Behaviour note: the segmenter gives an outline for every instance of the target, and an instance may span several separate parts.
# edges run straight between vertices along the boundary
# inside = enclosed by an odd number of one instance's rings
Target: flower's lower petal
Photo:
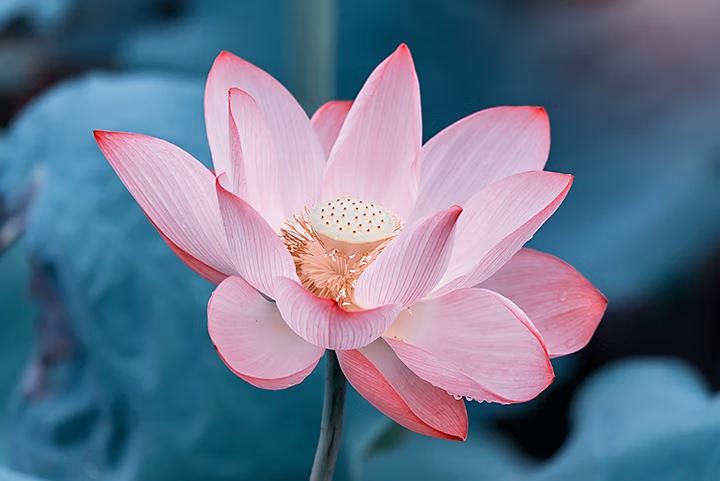
[[[551,383],[554,375],[542,338],[524,313],[510,301],[498,294],[484,289],[470,288],[455,291],[442,297],[424,300],[414,305],[409,312],[404,311],[383,336],[401,360],[416,374],[432,384],[449,392],[479,400],[506,403],[527,401],[535,397]]]
[[[158,230],[180,249],[215,270],[230,275],[237,273],[231,260],[215,191],[215,177],[210,171],[185,151],[163,140],[138,134],[115,132],[95,131],[95,138],[100,148],[126,187]]]
[[[352,101],[330,101],[321,106],[312,116],[311,121],[313,127],[323,148],[326,158],[328,158],[348,113],[352,105]]]
[[[311,293],[296,281],[285,277],[278,277],[275,281],[274,292],[277,306],[290,328],[307,341],[324,348],[339,350],[355,349],[368,345],[379,337],[392,323],[402,308],[398,305],[390,305],[367,310],[348,311],[340,307],[335,300],[319,297]]]
[[[401,219],[407,219],[412,211],[417,196],[422,138],[422,124],[419,85],[409,48],[402,44],[397,50],[374,70],[359,93],[350,110],[329,156],[321,188],[321,199],[350,197],[380,204]]]
[[[547,114],[544,109],[535,107],[496,107],[478,112],[462,119],[438,133],[423,146],[420,188],[413,218],[424,216],[455,204],[462,205],[483,188],[500,179],[520,172],[543,169],[548,157],[550,142],[550,129]]]
[[[417,221],[398,234],[371,265],[362,273],[356,285],[355,298],[358,305],[368,308],[391,304],[399,304],[403,307],[408,307],[431,291],[442,277],[447,267],[452,249],[456,223],[462,211],[461,207],[455,206]]]
[[[456,289],[475,286],[491,276],[523,246],[555,211],[564,199],[572,183],[573,176],[549,172],[534,171],[512,175],[492,184],[471,198],[463,207],[464,211],[457,224],[454,248],[447,270],[434,295],[441,295]]]
[[[379,339],[359,350],[337,351],[340,366],[351,385],[364,397],[379,410],[402,426],[424,435],[454,440],[465,440],[467,436],[468,422],[467,414],[463,401],[455,399],[445,391],[419,378],[402,363],[383,339]]]
[[[295,278],[296,274],[294,262],[289,252],[279,237],[263,217],[246,202],[231,192],[222,184],[228,184],[226,174],[221,174],[217,179],[216,185],[220,211],[222,216],[232,257],[238,273],[254,287],[272,298],[274,297],[273,289],[274,277],[281,276]]]
[[[228,172],[230,160],[228,92],[233,88],[245,91],[255,100],[272,134],[275,158],[283,175],[279,176],[281,199],[286,219],[297,213],[305,206],[316,198],[325,165],[325,156],[305,112],[287,89],[265,71],[227,52],[222,52],[216,59],[208,76],[205,91],[205,115],[208,137],[216,173]]]
[[[547,347],[550,357],[555,357],[570,354],[582,348],[588,343],[605,311],[607,300],[587,279],[565,262],[548,254],[528,249],[522,249],[497,272],[479,286],[499,293],[508,298],[525,312],[540,333]]]
[[[227,278],[216,289],[208,305],[208,325],[210,336],[221,358],[233,372],[253,385],[266,389],[283,389],[299,383],[310,374],[324,353],[324,349],[309,343],[297,335],[287,326],[274,303],[265,299],[262,295],[241,278],[236,276]]]
[[[196,273],[208,281],[216,285],[220,284],[228,275],[216,270],[192,256],[185,251],[181,249],[166,236],[163,233],[157,226],[153,223],[161,237],[177,257]]]

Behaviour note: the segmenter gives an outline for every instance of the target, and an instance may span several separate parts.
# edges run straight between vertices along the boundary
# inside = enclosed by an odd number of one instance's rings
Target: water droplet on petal
[[[461,395],[453,394],[454,399],[459,400],[463,399]]]
[[[558,294],[558,298],[559,302],[564,302],[567,300],[568,296],[568,291],[565,289],[561,289]]]

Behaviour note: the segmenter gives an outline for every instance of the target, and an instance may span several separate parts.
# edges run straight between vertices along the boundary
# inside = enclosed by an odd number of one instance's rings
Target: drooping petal
[[[355,299],[358,305],[368,308],[397,303],[403,307],[408,307],[431,291],[442,277],[447,267],[451,254],[456,223],[462,211],[461,207],[455,206],[446,210],[424,218],[417,221],[398,234],[371,265],[363,272],[358,280],[355,291]]]
[[[464,118],[441,131],[423,146],[420,188],[418,199],[413,217],[424,216],[455,204],[462,205],[483,188],[500,179],[520,172],[543,169],[547,160],[550,146],[550,128],[546,110],[535,107],[498,107],[481,111]]]
[[[435,294],[440,295],[460,288],[474,286],[491,276],[523,246],[555,211],[564,199],[574,179],[571,175],[535,171],[517,174],[503,179],[487,187],[466,202],[463,215],[458,222],[454,248],[448,268]]]
[[[340,307],[335,300],[316,296],[296,281],[285,277],[278,277],[275,281],[275,299],[282,316],[293,331],[309,342],[328,349],[355,349],[368,345],[380,336],[391,324],[401,310],[400,305],[390,305],[367,310],[348,311]]]
[[[457,400],[446,392],[421,379],[405,366],[383,339],[379,339],[359,350],[337,351],[339,363],[350,384],[364,397],[379,410],[399,424],[411,430],[427,436],[455,440],[466,440],[468,425],[467,411],[462,400]]]
[[[551,358],[573,353],[581,349],[589,342],[605,311],[607,300],[589,281],[567,263],[548,254],[525,248],[516,253],[500,270],[479,286],[499,293],[508,298],[525,312],[540,333],[547,347]]]
[[[274,151],[271,133],[262,113],[254,99],[243,90],[232,88],[229,93],[231,151],[234,161],[231,171],[233,175],[228,174],[232,191],[245,200],[254,208],[277,230],[285,221],[281,199],[279,171]],[[245,192],[244,197],[240,192]]]
[[[100,148],[126,187],[151,221],[169,240],[183,251],[215,270],[228,275],[236,273],[229,255],[226,237],[219,211],[215,189],[215,178],[211,172],[185,151],[163,140],[138,134],[99,131],[95,131],[95,138]]]
[[[213,284],[217,285],[221,283],[228,275],[218,271],[197,259],[181,249],[166,236],[163,233],[157,226],[153,223],[159,234],[174,254],[196,273]]]
[[[395,52],[375,69],[358,95],[349,112],[331,152],[323,181],[321,198],[352,197],[380,204],[402,219],[407,219],[415,203],[419,178],[419,165],[422,137],[422,127],[419,86],[410,52],[405,45],[401,45]]]
[[[383,336],[401,360],[416,374],[432,384],[449,392],[479,400],[506,403],[527,401],[535,397],[552,382],[553,372],[542,338],[524,313],[510,301],[498,294],[484,289],[470,288],[455,291],[442,297],[424,300],[403,312]]]
[[[267,300],[241,277],[228,277],[216,288],[208,305],[208,326],[211,339],[223,361],[237,375],[255,386],[266,389],[283,389],[299,383],[310,374],[324,353],[324,349],[307,342],[295,334],[287,325],[282,318],[274,303]]]
[[[228,166],[231,161],[229,148],[228,93],[231,88],[241,89],[249,94],[257,103],[272,134],[275,155],[279,171],[283,174],[279,176],[284,218],[288,218],[299,212],[302,207],[315,199],[325,164],[324,154],[305,112],[289,92],[274,78],[259,68],[227,52],[223,52],[216,59],[208,76],[205,92],[205,115],[207,131],[216,173],[228,172]]]
[[[220,212],[223,220],[232,258],[238,273],[254,287],[273,299],[273,290],[274,278],[278,276],[297,278],[293,259],[280,238],[262,216],[247,203],[228,190],[224,184],[228,183],[226,174],[221,174],[216,181],[217,194]]]
[[[321,106],[312,116],[311,121],[313,127],[319,139],[326,157],[328,158],[342,126],[352,105],[352,101],[330,101]]]

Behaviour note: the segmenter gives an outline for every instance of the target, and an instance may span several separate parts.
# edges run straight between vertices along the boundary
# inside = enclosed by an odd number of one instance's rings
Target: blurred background
[[[210,163],[201,104],[205,77],[217,53],[226,49],[269,71],[295,94],[309,113],[330,98],[352,99],[374,67],[404,41],[412,51],[421,83],[425,139],[466,114],[495,105],[542,105],[549,111],[553,133],[548,169],[576,175],[569,198],[529,244],[569,261],[609,298],[609,309],[592,342],[580,353],[555,363],[557,378],[551,388],[529,404],[510,406],[469,403],[470,435],[465,443],[432,440],[404,431],[351,392],[337,476],[338,480],[598,480],[659,481],[720,479],[720,367],[720,81],[720,2],[709,0],[263,0],[0,0],[0,481],[206,481],[307,479],[317,439],[322,399],[322,365],[302,385],[280,392],[261,391],[244,383],[223,366],[206,334],[205,306],[213,286],[192,273],[170,252],[116,177],[94,143],[92,129],[138,132],[167,139]]]

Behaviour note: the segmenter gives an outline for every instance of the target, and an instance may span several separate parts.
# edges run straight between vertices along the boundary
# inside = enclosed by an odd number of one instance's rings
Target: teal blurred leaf
[[[234,376],[219,359],[207,334],[205,309],[213,287],[185,267],[165,245],[102,156],[93,139],[92,129],[131,131],[160,137],[179,145],[207,164],[210,158],[203,124],[203,80],[161,75],[116,75],[95,74],[62,84],[32,102],[10,126],[0,160],[0,191],[11,198],[23,189],[30,177],[39,176],[39,186],[27,219],[26,244],[29,256],[51,273],[50,278],[66,312],[62,315],[76,344],[72,356],[49,368],[46,392],[34,398],[20,396],[15,405],[8,430],[8,461],[14,468],[60,481],[79,481],[87,479],[160,481],[164,480],[299,479],[309,474],[319,429],[322,394],[323,362],[303,384],[280,392],[260,391]],[[353,393],[349,402],[345,444],[337,479],[344,479],[354,443],[363,443],[364,433],[383,417]]]

